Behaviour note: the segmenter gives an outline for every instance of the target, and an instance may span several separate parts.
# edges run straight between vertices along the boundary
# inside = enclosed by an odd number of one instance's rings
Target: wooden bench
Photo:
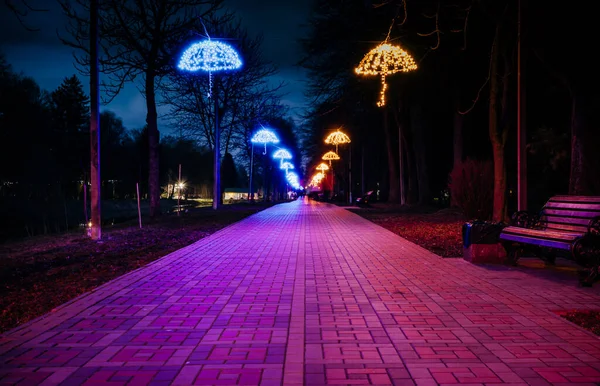
[[[504,228],[500,234],[499,238],[507,252],[507,263],[516,264],[520,253],[525,251],[530,252],[542,258],[549,264],[553,264],[557,255],[571,259],[585,268],[580,273],[580,281],[582,285],[592,285],[599,275],[600,257],[600,196],[563,196],[552,197],[538,214],[525,211],[516,212],[512,217],[510,226]]]
[[[374,191],[368,191],[365,195],[356,199],[356,205],[359,206],[368,206]]]

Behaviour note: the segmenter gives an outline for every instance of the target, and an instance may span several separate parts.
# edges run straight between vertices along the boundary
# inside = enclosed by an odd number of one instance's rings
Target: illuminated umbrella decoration
[[[267,147],[267,143],[279,143],[279,140],[275,134],[271,131],[267,129],[262,129],[258,131],[257,131],[253,137],[251,138],[251,142],[254,143],[260,143],[264,144],[264,150],[263,155],[265,155],[267,150],[266,145]]]
[[[325,175],[321,172],[319,172],[312,177],[310,185],[315,187],[319,185],[321,181],[321,180],[325,178]]]
[[[291,173],[287,174],[286,178],[289,184],[296,188],[299,186],[299,182],[298,178],[299,178],[297,174],[293,172],[289,172]]]
[[[225,43],[211,40],[210,38],[190,45],[183,53],[179,60],[177,66],[179,70],[190,72],[204,71],[209,73],[209,87],[208,98],[212,98],[212,73],[239,69],[242,65],[242,61],[240,57],[233,47]],[[213,193],[213,209],[217,210],[220,203],[221,192],[220,185],[220,130],[218,116],[218,93],[216,98],[213,98],[214,104],[214,121],[215,127],[214,150],[214,168],[213,172],[214,176]]]
[[[184,51],[177,66],[180,70],[193,72],[202,71],[209,73],[210,89],[208,97],[211,98],[212,84],[212,72],[216,72],[239,69],[242,65],[240,57],[233,47],[225,43],[219,41],[215,41],[210,39],[204,40],[193,44]]]
[[[386,76],[399,72],[409,72],[417,69],[417,65],[411,55],[401,48],[397,46],[385,42],[368,52],[362,60],[357,68],[355,68],[355,72],[360,75],[381,75],[382,89],[380,93],[380,99],[377,103],[377,106],[381,107],[385,105],[385,92],[387,88]]]
[[[322,171],[320,172],[324,172],[328,170],[329,170],[329,166],[327,164],[323,163],[319,164],[316,168],[316,169]]]
[[[328,160],[329,162],[330,167],[331,165],[331,161],[334,160],[338,160],[341,158],[335,152],[331,151],[325,153],[322,158],[324,160]]]
[[[286,170],[285,171],[287,176],[288,173],[288,170],[293,170],[295,169],[294,165],[289,162],[284,162],[280,165],[280,169]]]
[[[282,164],[284,159],[291,159],[293,158],[291,153],[285,149],[279,149],[273,154],[273,158],[280,159],[280,164]]]
[[[325,138],[325,143],[328,144],[335,145],[336,147],[336,154],[338,151],[338,146],[339,144],[343,144],[350,143],[351,141],[349,137],[338,129],[334,132],[328,135],[326,139]]]

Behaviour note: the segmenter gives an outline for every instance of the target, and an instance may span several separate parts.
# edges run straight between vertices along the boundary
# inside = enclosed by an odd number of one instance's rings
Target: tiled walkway
[[[273,207],[105,285],[0,338],[0,384],[130,385],[255,384],[269,385],[372,384],[384,385],[487,384],[539,385],[572,383],[592,385],[600,384],[600,339],[561,319],[553,311],[580,308],[600,308],[600,290],[578,288],[575,280],[551,281],[521,270],[475,266],[458,259],[443,259],[343,209],[305,200]]]

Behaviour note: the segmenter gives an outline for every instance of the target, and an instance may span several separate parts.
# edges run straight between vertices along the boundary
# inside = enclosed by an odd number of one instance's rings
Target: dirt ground
[[[376,204],[370,208],[362,208],[355,211],[359,215],[421,246],[442,257],[457,257],[462,256],[462,225],[467,221],[460,211],[452,209],[437,210],[436,208],[421,207],[415,208],[401,208],[397,206],[382,204]]]
[[[8,330],[46,313],[59,305],[108,281],[145,265],[169,253],[199,240],[228,225],[266,208],[263,204],[248,204],[224,205],[217,213],[210,208],[202,208],[191,210],[179,217],[173,214],[164,215],[158,219],[144,224],[143,229],[139,229],[137,220],[109,227],[103,229],[103,240],[97,243],[84,236],[84,229],[59,235],[36,237],[0,244],[0,333]]]

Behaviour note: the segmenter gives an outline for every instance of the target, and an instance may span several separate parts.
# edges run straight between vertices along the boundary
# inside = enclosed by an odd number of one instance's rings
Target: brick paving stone
[[[329,384],[358,385],[600,385],[600,339],[557,316],[556,311],[600,308],[600,288],[579,288],[575,279],[550,280],[544,272],[501,266],[476,266],[459,259],[443,259],[339,207],[303,200],[272,207],[81,296],[42,317],[0,336],[0,385],[279,385],[314,385]]]

